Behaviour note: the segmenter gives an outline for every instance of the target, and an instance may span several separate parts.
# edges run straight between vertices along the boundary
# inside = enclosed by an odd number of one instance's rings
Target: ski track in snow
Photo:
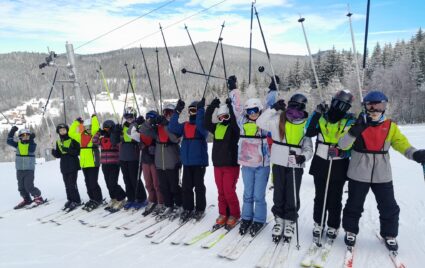
[[[0,220],[0,267],[120,267],[141,267],[141,265],[151,265],[155,267],[168,267],[178,265],[178,267],[226,267],[253,267],[271,241],[271,232],[273,220],[257,237],[238,260],[231,261],[217,257],[217,253],[236,237],[234,230],[210,250],[201,248],[202,240],[191,246],[169,244],[178,232],[160,244],[151,244],[151,240],[145,237],[149,229],[135,236],[127,238],[122,235],[132,231],[137,227],[127,230],[116,230],[115,225],[122,221],[113,222],[109,228],[88,227],[82,225],[76,220],[71,220],[60,226],[52,223],[40,224],[36,219],[54,212],[61,208],[65,200],[65,189],[59,169],[59,160],[36,165],[35,185],[40,188],[45,198],[54,199],[49,205],[30,210],[13,213]],[[399,234],[398,238],[400,247],[399,258],[410,268],[422,268],[425,260],[425,187],[422,169],[417,163],[408,160],[398,153],[391,150],[391,158],[396,198],[401,209]],[[360,224],[360,230],[355,251],[354,267],[369,268],[393,267],[387,251],[375,235],[379,227],[379,216],[373,194],[369,192]],[[314,191],[313,179],[308,173],[308,166],[304,171],[301,192],[301,205],[299,221],[300,250],[295,250],[296,241],[294,237],[288,259],[284,267],[299,267],[300,261],[311,242],[312,218]],[[0,181],[0,216],[21,200],[17,191],[14,163],[0,163],[0,170],[3,175]],[[400,127],[415,148],[425,148],[425,125],[409,125]],[[327,268],[342,267],[345,249],[342,229],[334,245],[328,260]],[[212,166],[207,168],[205,180],[207,188],[207,203],[217,204],[217,195]],[[212,226],[217,215],[217,206],[205,218],[202,223],[192,228],[190,236],[195,235]],[[80,171],[78,182],[80,193],[83,200],[88,200],[85,188],[83,176]],[[98,178],[104,197],[109,197],[101,171]],[[237,187],[238,196],[242,206],[243,181],[240,177]],[[272,191],[267,196],[269,214],[272,203]],[[343,200],[344,205],[347,197],[345,192]],[[120,185],[124,185],[120,174]]]

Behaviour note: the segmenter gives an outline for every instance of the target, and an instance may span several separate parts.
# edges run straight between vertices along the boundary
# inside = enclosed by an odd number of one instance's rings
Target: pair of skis
[[[282,236],[277,242],[273,242],[266,250],[260,258],[255,267],[258,268],[279,267],[283,267],[289,255],[291,247],[291,243],[292,237],[288,237]]]
[[[328,237],[325,243],[321,246],[317,245],[317,243],[313,242],[309,248],[306,254],[301,262],[301,266],[305,267],[309,267],[312,266],[317,268],[321,268],[325,267],[328,258],[334,243],[334,239]]]

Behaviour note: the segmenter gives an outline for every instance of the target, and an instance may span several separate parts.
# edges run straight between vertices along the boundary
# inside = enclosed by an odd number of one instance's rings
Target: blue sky
[[[88,54],[142,45],[146,47],[163,46],[161,36],[158,32],[158,23],[162,23],[169,46],[190,44],[184,29],[184,22],[188,25],[194,41],[216,41],[220,28],[220,24],[225,20],[227,24],[223,33],[224,43],[245,47],[249,47],[250,0],[177,0],[173,1],[153,0],[85,0],[81,1],[49,0],[32,0],[10,1],[0,0],[0,54],[15,51],[24,51],[45,52],[47,47],[60,53],[65,51],[64,45],[66,41],[72,42],[76,48],[98,36],[162,5],[166,6],[95,41],[77,49],[77,53]],[[329,49],[334,46],[338,49],[350,49],[351,41],[347,16],[347,3],[351,8],[357,48],[362,51],[365,24],[366,0],[359,1],[317,0],[258,0],[256,5],[271,53],[278,53],[302,55],[307,53],[301,27],[297,21],[299,14],[306,18],[305,25],[312,52]],[[394,42],[401,39],[408,39],[421,27],[425,27],[425,0],[372,0],[371,9],[369,47],[377,43]],[[253,47],[264,50],[257,24],[254,20],[254,36]],[[173,26],[169,26],[214,4],[214,7]]]

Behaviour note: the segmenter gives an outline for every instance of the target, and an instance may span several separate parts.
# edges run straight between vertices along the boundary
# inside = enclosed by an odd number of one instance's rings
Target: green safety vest
[[[214,139],[217,140],[223,140],[228,127],[228,125],[224,125],[220,123],[219,122],[216,126],[215,132],[214,135]]]
[[[285,125],[285,133],[286,143],[289,145],[299,145],[302,140],[304,136],[304,132],[305,126],[307,122],[305,120],[303,123],[299,124],[294,124],[288,121],[287,121]]]
[[[323,139],[324,144],[325,143],[334,144],[338,144],[339,139],[343,136],[344,136],[348,129],[345,129],[348,122],[348,119],[345,118],[335,123],[328,122],[323,116],[319,119],[319,125]]]
[[[132,142],[132,138],[127,134],[129,128],[126,126],[124,126],[123,130],[123,134],[124,142]]]
[[[18,147],[19,155],[22,156],[28,156],[29,154],[29,143],[22,143],[20,140],[18,143]]]
[[[252,122],[248,122],[243,125],[244,133],[247,136],[255,136],[257,132],[258,128],[256,124]]]
[[[68,153],[64,151],[63,152],[62,147],[69,148],[70,148],[70,147],[72,140],[73,139],[69,139],[65,140],[62,144],[59,139],[57,142],[58,147],[61,152],[61,154],[66,154]]]

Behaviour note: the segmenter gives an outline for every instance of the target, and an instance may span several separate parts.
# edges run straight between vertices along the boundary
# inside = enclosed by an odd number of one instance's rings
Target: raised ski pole
[[[367,53],[368,34],[369,29],[369,25],[370,7],[370,0],[368,0],[367,3],[367,12],[366,16],[365,35],[364,42],[363,61],[363,83],[363,87],[364,89],[366,71]],[[363,98],[362,95],[360,95],[361,99],[360,100],[364,99]]]
[[[223,45],[222,40],[224,39],[222,38],[219,39],[220,43],[221,51],[223,64],[224,76],[227,77],[227,74],[225,61]],[[229,86],[227,82],[226,80],[226,82],[227,94],[229,98]]]
[[[185,29],[187,33],[194,51],[199,63],[202,70],[203,74],[205,74],[205,70],[203,66],[198,53],[192,39],[188,29],[187,25],[185,25]]]
[[[154,102],[155,102],[155,106],[158,113],[159,113],[158,104],[156,100],[152,83],[149,71],[147,65],[147,64],[144,53],[142,46],[140,44],[140,48],[142,55],[148,79],[152,94]]]
[[[5,119],[6,119],[7,123],[11,125],[12,127],[13,125],[7,117],[1,112],[0,113]]]
[[[163,110],[162,101],[162,95],[161,84],[160,73],[159,56],[158,49],[157,47],[155,51],[156,53],[157,67],[158,83],[159,96],[160,108],[161,109],[160,113],[162,114]]]
[[[250,30],[250,36],[249,53],[249,80],[248,84],[251,84],[251,78],[252,60],[252,38],[253,20],[254,10],[254,6],[256,2],[257,1],[253,1],[251,7],[251,13]]]
[[[43,110],[42,116],[43,118],[45,113],[50,100],[52,92],[54,88],[56,81],[58,70],[59,69],[56,69],[53,81],[51,87],[46,103]]]
[[[303,22],[305,21],[305,18],[299,17],[301,18],[297,21],[300,23],[301,23],[302,28],[306,44],[308,51],[311,64],[315,80],[317,89],[318,89],[320,98],[323,102],[324,100],[324,98],[323,93],[321,89],[314,61],[311,51],[307,36]]]
[[[64,121],[65,125],[67,123],[66,108],[65,94],[64,91],[64,85],[62,85],[62,97],[63,107],[64,117]]]
[[[327,202],[327,198],[329,186],[330,179],[333,161],[333,159],[331,156],[328,169],[327,179],[326,182],[324,199],[323,204],[321,216],[320,231],[319,243],[321,243],[317,246],[321,246],[322,237],[323,233],[322,231],[324,228],[324,223],[326,208]]]
[[[272,72],[272,79],[275,85],[276,89],[278,89],[278,85],[276,79],[274,70],[271,62],[271,58],[269,53],[266,41],[262,28],[260,20],[256,7],[254,5],[253,9],[254,8],[255,13],[259,27],[264,45],[267,57],[270,67],[270,68]]]
[[[173,76],[177,91],[179,99],[181,99],[181,95],[179,89],[176,77],[172,63],[168,48],[166,42],[165,38],[161,24],[159,24],[161,33],[162,35],[165,47],[169,62],[172,72]]]
[[[110,94],[109,88],[106,80],[101,66],[99,66],[99,70],[95,70],[100,74],[106,90],[108,95],[109,100],[111,104],[114,114],[117,120],[118,123],[120,119],[115,109],[112,98]]]
[[[216,44],[216,46],[212,61],[210,67],[206,82],[204,90],[202,97],[203,99],[205,96],[208,85],[210,76],[211,76],[212,69],[214,64],[216,55],[218,48],[222,33],[225,26],[225,22],[223,22],[222,26],[221,24],[221,29],[218,40]]]
[[[353,32],[352,21],[351,16],[354,15],[350,12],[350,8],[348,4],[347,9],[348,7],[348,12],[346,16],[348,17],[349,21],[351,35],[353,51],[354,55],[354,59],[356,70],[357,80],[358,84],[358,88],[359,92],[360,100],[362,100],[362,85],[360,71],[356,48],[355,41],[354,30]]]
[[[225,78],[212,75],[205,74],[201,73],[188,70],[185,68],[184,68],[180,71],[184,74],[188,73],[189,74],[193,74],[207,77],[219,79],[226,80],[228,79]]]
[[[133,95],[134,100],[137,108],[138,113],[140,116],[140,111],[134,89],[133,84],[128,68],[128,64],[126,63],[124,64],[128,77],[128,82],[131,88]],[[128,88],[127,91],[128,93]],[[127,99],[127,96],[126,97]]]
[[[97,114],[95,104],[94,104],[90,90],[90,89],[87,82],[85,82],[86,88],[87,88],[90,100],[93,107],[94,114]]]

